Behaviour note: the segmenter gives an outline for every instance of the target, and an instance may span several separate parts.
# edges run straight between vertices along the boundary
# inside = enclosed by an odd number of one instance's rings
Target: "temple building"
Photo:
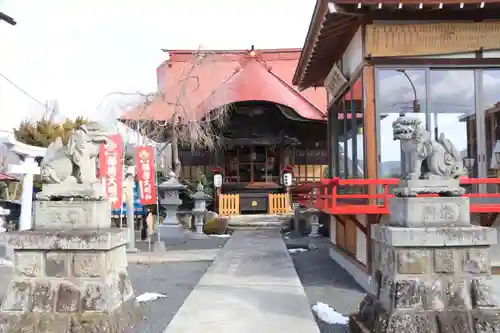
[[[326,110],[327,96],[324,88],[310,88],[299,92],[292,84],[292,77],[301,53],[301,49],[257,50],[253,48],[249,50],[219,51],[207,50],[168,50],[168,59],[157,68],[158,90],[163,90],[168,97],[155,99],[142,108],[133,110],[120,119],[149,122],[171,122],[174,106],[181,104],[188,112],[193,121],[204,121],[218,117],[214,113],[222,107],[229,106],[225,123],[217,129],[218,141],[215,149],[193,149],[185,145],[180,148],[181,177],[192,181],[201,174],[211,177],[214,169],[220,169],[224,178],[215,200],[221,202],[229,200],[238,201],[230,203],[231,209],[220,212],[224,215],[247,213],[273,213],[277,211],[290,211],[291,202],[287,200],[280,201],[287,207],[273,211],[268,196],[281,194],[288,199],[290,191],[300,191],[301,186],[316,182],[327,175],[327,131]],[[352,115],[361,125],[361,85],[352,99],[345,97],[346,103],[352,103],[355,112],[339,116],[339,122],[350,128]],[[293,168],[293,183],[291,188],[284,186],[282,177],[285,167]],[[346,170],[360,176],[364,170],[346,165]],[[360,135],[343,138],[349,143]],[[202,61],[199,57],[207,57],[208,63]]]
[[[355,178],[377,179],[398,178],[407,172],[399,142],[393,142],[392,123],[402,114],[412,114],[421,120],[434,139],[444,132],[464,157],[471,178],[498,177],[500,150],[500,132],[497,127],[500,93],[500,1],[422,1],[318,0],[293,81],[301,91],[322,86],[328,91],[328,158],[330,175],[349,180]],[[331,226],[332,256],[355,276],[362,286],[366,286],[371,270],[370,225],[384,218],[383,196],[375,197],[385,191],[384,186],[373,184],[349,191],[368,195],[354,203],[337,201],[335,207],[324,211],[337,212],[345,205],[344,213],[331,213]],[[491,202],[472,200],[471,211],[477,224],[490,225],[495,223],[500,207],[498,199],[488,198]],[[468,192],[497,193],[500,187],[493,183],[468,181]],[[500,256],[491,256],[494,266],[500,265]],[[342,172],[351,164],[352,174]],[[356,93],[356,86],[362,87],[360,94]]]

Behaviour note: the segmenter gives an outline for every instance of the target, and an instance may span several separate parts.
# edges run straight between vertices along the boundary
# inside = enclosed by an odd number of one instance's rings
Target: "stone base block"
[[[130,299],[119,306],[106,312],[89,312],[85,313],[71,312],[42,312],[38,313],[6,312],[0,312],[0,332],[49,333],[86,333],[90,332],[95,333],[135,333],[134,327],[142,318],[142,312],[139,305],[134,299]]]
[[[459,196],[465,193],[465,190],[460,185],[459,179],[409,179],[407,180],[401,180],[398,188],[394,189],[394,195],[402,197],[414,197],[419,194],[436,194],[448,196]]]
[[[78,229],[72,230],[46,229],[0,233],[0,243],[5,242],[15,250],[109,250],[127,243],[128,239],[127,237],[128,233],[127,229],[111,228],[107,229]]]
[[[42,190],[36,194],[36,199],[41,200],[48,201],[52,200],[56,201],[60,200],[65,201],[81,200],[106,201],[108,200],[104,188],[100,182],[88,184],[73,183],[63,184],[43,184]]]
[[[360,306],[360,311],[356,314],[351,316],[349,323],[350,332],[355,333],[462,333],[491,333],[500,332],[500,309],[483,309],[465,310],[431,311],[423,309],[411,310],[398,310],[391,313],[388,312],[378,305],[377,301],[373,299],[367,300],[372,296],[367,296]]]
[[[497,243],[497,231],[492,228],[475,226],[461,227],[415,228],[378,225],[372,225],[372,239],[389,246],[410,247],[438,247],[461,246],[489,246]]]
[[[426,227],[455,226],[470,225],[470,215],[469,198],[463,197],[418,197],[414,198],[408,197],[395,197],[390,200],[389,205],[390,210],[389,221],[389,225],[409,227]]]
[[[183,227],[178,223],[174,224],[160,224],[158,227],[158,232],[160,236],[161,241],[168,245],[182,244],[187,242],[187,236],[185,231]]]
[[[24,327],[18,332],[105,332],[109,333],[128,332],[141,316],[127,270],[127,261],[125,244],[109,249],[59,249],[55,248],[50,250],[28,249],[15,249],[13,277],[0,308],[0,332],[17,332],[14,328]]]
[[[34,204],[35,228],[42,229],[96,229],[111,228],[111,219],[109,214],[110,210],[110,204],[108,200],[98,201],[78,201],[35,201]]]

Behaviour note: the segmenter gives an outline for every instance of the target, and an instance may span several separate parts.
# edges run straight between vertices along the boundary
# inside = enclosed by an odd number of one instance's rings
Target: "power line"
[[[47,111],[55,112],[55,110],[48,107],[47,104],[42,102],[29,93],[11,80],[3,74],[0,71],[0,76],[17,89],[30,98],[39,104],[43,106],[46,110]]]

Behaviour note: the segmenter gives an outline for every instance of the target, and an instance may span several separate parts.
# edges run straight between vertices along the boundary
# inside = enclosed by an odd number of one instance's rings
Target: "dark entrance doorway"
[[[256,183],[260,182],[269,183],[279,183],[280,169],[280,158],[274,146],[241,146],[226,151],[226,170],[229,170],[226,177],[226,182],[233,183]]]

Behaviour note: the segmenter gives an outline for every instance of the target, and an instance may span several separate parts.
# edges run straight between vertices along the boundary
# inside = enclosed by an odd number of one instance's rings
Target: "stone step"
[[[246,215],[230,216],[228,225],[233,229],[280,229],[288,226],[292,215],[291,214],[277,215],[272,215],[262,214],[260,215]]]

